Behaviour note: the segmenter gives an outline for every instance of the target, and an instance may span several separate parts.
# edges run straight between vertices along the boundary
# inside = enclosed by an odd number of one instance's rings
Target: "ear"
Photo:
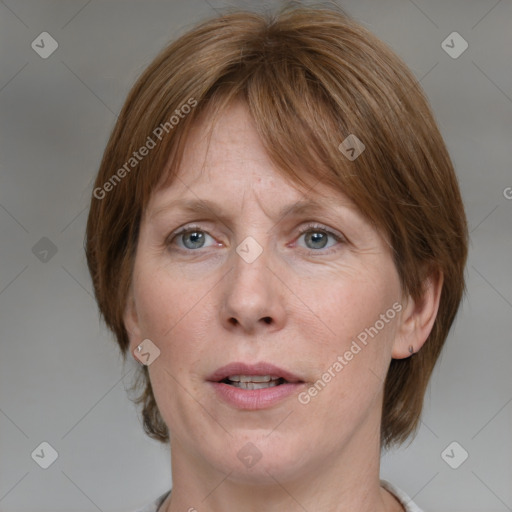
[[[129,350],[133,357],[133,352],[142,339],[138,316],[132,287],[131,285],[126,302],[125,309],[123,315],[123,319],[125,327],[128,333],[129,341]]]
[[[432,329],[438,311],[444,277],[441,271],[433,271],[425,280],[423,284],[423,295],[416,301],[409,296],[401,315],[392,351],[392,358],[397,359],[401,359],[409,357],[420,350],[426,341]]]

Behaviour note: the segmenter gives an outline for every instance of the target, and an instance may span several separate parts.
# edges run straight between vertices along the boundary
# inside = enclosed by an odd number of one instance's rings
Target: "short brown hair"
[[[429,337],[419,353],[407,359],[392,359],[385,383],[381,430],[382,447],[401,443],[417,430],[427,384],[456,314],[465,289],[464,276],[468,239],[465,213],[452,163],[424,94],[406,65],[382,42],[340,10],[331,8],[289,7],[276,14],[233,11],[201,23],[164,49],[143,73],[130,92],[107,144],[94,187],[86,231],[86,254],[98,305],[106,324],[114,333],[125,360],[130,341],[122,319],[131,280],[140,222],[151,194],[163,180],[170,184],[177,171],[188,133],[201,112],[220,111],[235,98],[246,102],[263,143],[277,170],[294,182],[306,186],[319,181],[345,194],[389,241],[403,291],[418,300],[424,281],[431,272],[442,273],[444,279],[438,314]],[[156,405],[146,366],[140,370],[146,388],[136,402],[143,402],[143,424],[147,435],[165,443],[170,435]],[[350,133],[357,136],[367,148],[353,161],[338,148]],[[152,141],[156,145],[135,163],[134,154]]]

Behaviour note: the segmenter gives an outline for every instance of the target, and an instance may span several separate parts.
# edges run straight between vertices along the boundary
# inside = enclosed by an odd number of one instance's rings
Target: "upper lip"
[[[207,378],[208,381],[219,382],[230,376],[238,375],[253,376],[263,376],[268,375],[280,377],[289,382],[303,382],[299,377],[288,371],[266,362],[260,362],[253,364],[248,364],[241,362],[233,362],[218,369]]]

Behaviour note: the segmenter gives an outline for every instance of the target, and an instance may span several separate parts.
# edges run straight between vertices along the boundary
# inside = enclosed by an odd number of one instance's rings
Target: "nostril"
[[[270,324],[272,320],[271,319],[270,317],[264,317],[264,321],[268,324]]]

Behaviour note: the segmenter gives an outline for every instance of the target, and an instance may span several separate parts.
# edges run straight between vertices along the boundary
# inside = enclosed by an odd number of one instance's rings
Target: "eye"
[[[167,246],[173,245],[174,240],[183,244],[181,246],[178,244],[179,249],[186,250],[191,250],[200,249],[204,247],[206,237],[209,237],[213,239],[206,231],[202,230],[199,226],[189,225],[172,235],[166,243]]]
[[[346,241],[343,236],[332,231],[323,225],[313,224],[309,224],[300,229],[299,238],[303,236],[309,253],[317,253],[323,249],[331,247],[337,243]],[[215,239],[199,226],[195,225],[188,225],[177,232],[170,235],[166,243],[167,247],[177,244],[179,250],[187,251],[199,249],[206,247],[205,242],[207,236],[213,240]],[[329,237],[333,239],[334,243],[327,247]],[[323,251],[327,254],[334,251]]]
[[[344,238],[339,234],[333,232],[324,226],[315,224],[310,224],[300,229],[300,237],[304,236],[305,243],[310,250],[309,252],[314,253],[326,248],[329,237],[333,238],[337,242],[343,242]],[[328,251],[325,253],[329,253],[333,251]],[[330,247],[336,244],[332,244]]]

